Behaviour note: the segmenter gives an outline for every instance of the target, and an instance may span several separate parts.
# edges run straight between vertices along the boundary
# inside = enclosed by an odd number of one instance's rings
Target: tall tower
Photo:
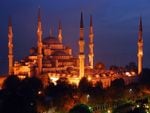
[[[93,39],[94,39],[93,27],[92,16],[90,16],[90,27],[89,40],[89,56],[88,54],[89,60],[89,65],[91,69],[93,69],[94,59],[94,43]]]
[[[8,73],[9,75],[13,75],[13,34],[12,25],[11,18],[9,18],[8,31]]]
[[[143,32],[142,23],[142,18],[140,17],[139,27],[138,38],[138,43],[137,41],[138,49],[137,53],[138,65],[138,75],[140,75],[142,71],[143,65],[143,43],[144,45],[143,41],[142,32]]]
[[[59,21],[58,32],[58,38],[60,43],[62,43],[62,38],[63,40],[62,33],[62,28],[61,21]]]
[[[80,26],[80,36],[78,44],[79,44],[79,77],[80,79],[85,76],[84,73],[84,67],[85,61],[84,48],[85,43],[84,40],[84,30],[83,19],[83,15],[81,11],[81,15]]]
[[[37,47],[38,49],[37,56],[38,70],[38,75],[42,73],[42,57],[43,59],[42,50],[42,44],[43,46],[42,41],[42,32],[43,34],[42,29],[41,16],[40,11],[40,7],[38,13],[38,18],[37,31]]]

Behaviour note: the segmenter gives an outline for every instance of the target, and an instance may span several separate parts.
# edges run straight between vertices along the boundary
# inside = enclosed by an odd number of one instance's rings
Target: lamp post
[[[90,96],[89,94],[86,95],[87,103],[88,103]]]

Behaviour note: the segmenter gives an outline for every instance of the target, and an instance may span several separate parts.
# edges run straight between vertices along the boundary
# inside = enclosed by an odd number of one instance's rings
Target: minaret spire
[[[140,75],[142,71],[143,65],[143,54],[144,56],[143,51],[143,47],[144,43],[143,42],[143,38],[142,34],[143,32],[142,21],[142,17],[140,17],[139,27],[138,38],[138,44],[137,42],[138,48],[137,54],[138,62],[138,75]]]
[[[90,15],[90,27],[93,27],[93,24],[92,15]]]
[[[139,31],[143,31],[142,24],[142,17],[140,15],[140,20],[139,27]]]
[[[140,15],[139,27],[139,35],[138,40],[142,40],[143,29],[142,24],[142,17]]]
[[[42,29],[41,16],[41,12],[39,7],[38,13],[38,17],[37,30],[37,39],[38,37],[37,42],[38,51],[37,55],[38,53],[37,58],[38,62],[37,60],[38,64],[38,74],[39,76],[42,72],[42,57],[43,59],[42,50],[42,44],[43,46],[42,41],[42,36],[43,32]]]
[[[93,42],[94,37],[93,28],[92,15],[90,17],[90,29],[89,33],[90,31],[89,36],[89,56],[88,54],[89,58],[89,65],[91,69],[93,69],[94,59],[94,40]]]
[[[62,33],[62,28],[61,21],[59,19],[58,31],[58,38],[60,43],[62,43],[62,38],[63,40]]]
[[[83,19],[83,15],[81,11],[80,27],[80,36],[78,44],[79,44],[79,77],[80,79],[85,76],[84,73],[85,57],[84,52],[84,44],[85,46],[84,37],[84,32]]]
[[[84,28],[83,19],[83,13],[81,11],[81,15],[80,24],[80,28]]]
[[[39,6],[38,11],[38,22],[42,21],[41,20],[41,10]]]
[[[8,28],[8,64],[9,62],[8,67],[8,73],[9,75],[13,75],[13,33],[12,26],[11,17],[9,17]]]
[[[12,27],[12,20],[10,16],[8,22],[8,28],[9,26]]]

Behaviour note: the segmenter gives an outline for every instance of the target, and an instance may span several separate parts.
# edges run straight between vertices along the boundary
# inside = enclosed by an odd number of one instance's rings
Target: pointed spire
[[[13,73],[13,37],[12,24],[11,17],[9,17],[8,22],[8,71],[9,75],[12,75]]]
[[[142,26],[142,17],[140,16],[139,20],[140,18],[139,23],[139,36],[138,40],[140,41],[144,40],[142,38],[143,27]]]
[[[8,26],[12,26],[12,20],[10,15],[8,21]]]
[[[138,50],[137,54],[138,62],[137,61],[138,65],[138,75],[140,75],[142,71],[143,67],[143,54],[144,56],[143,46],[144,44],[142,34],[143,34],[142,31],[143,33],[142,22],[142,18],[141,16],[140,16],[139,20],[140,18],[139,23],[139,29],[138,33],[139,37],[138,35],[138,40],[137,44],[138,46]]]
[[[62,43],[62,38],[63,40],[62,33],[62,28],[61,21],[59,20],[58,33],[58,38],[60,43]]]
[[[59,24],[58,28],[59,30],[63,28],[62,27],[61,20],[59,20]]]
[[[42,33],[42,28],[41,15],[41,11],[39,6],[38,11],[38,16],[37,29],[37,33],[41,32]],[[41,35],[42,35],[43,34],[41,34]]]
[[[80,24],[80,28],[83,28],[84,27],[83,20],[83,13],[81,11],[81,17]]]
[[[37,52],[38,50],[37,55],[37,64],[38,68],[37,71],[37,75],[40,75],[42,72],[42,57],[43,59],[42,49],[43,45],[42,40],[42,35],[43,33],[42,28],[41,15],[40,8],[39,6],[38,13],[38,17],[37,30],[37,39],[38,37],[37,44]]]
[[[140,15],[140,20],[139,27],[139,31],[143,32],[141,31],[143,31],[142,24],[142,17]]]
[[[41,10],[39,6],[38,11],[38,21],[41,21]]]
[[[94,26],[93,25],[92,19],[92,15],[90,15],[90,27]]]
[[[8,21],[8,33],[12,35],[13,35],[12,26],[12,21],[11,16],[9,16]]]

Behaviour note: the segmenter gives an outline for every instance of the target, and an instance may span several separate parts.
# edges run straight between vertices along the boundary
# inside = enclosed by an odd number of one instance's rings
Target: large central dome
[[[46,44],[60,44],[59,40],[57,39],[59,38],[53,37],[49,36],[51,37],[47,37],[43,39],[43,43]]]

